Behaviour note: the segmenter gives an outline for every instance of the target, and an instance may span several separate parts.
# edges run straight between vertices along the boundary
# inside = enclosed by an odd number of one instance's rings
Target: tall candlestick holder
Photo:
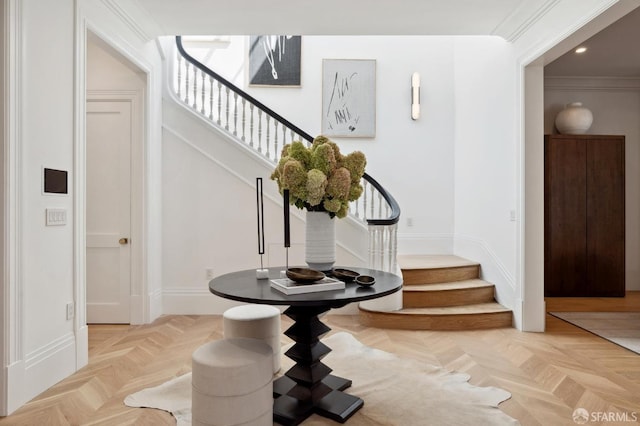
[[[264,227],[264,214],[263,191],[263,185],[262,178],[258,177],[256,180],[257,206],[257,215],[258,237],[258,253],[260,257],[260,268],[256,270],[256,277],[259,279],[269,279],[269,273],[268,269],[264,268],[263,260],[263,256],[265,252]]]

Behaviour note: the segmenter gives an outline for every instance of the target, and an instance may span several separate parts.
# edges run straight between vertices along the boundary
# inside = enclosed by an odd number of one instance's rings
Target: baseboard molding
[[[45,390],[67,377],[76,372],[76,336],[70,332],[26,355],[24,362],[13,364],[9,370],[9,410],[12,411],[18,408]]]
[[[519,305],[521,308],[521,316],[522,320],[520,324],[516,324],[519,330],[527,332],[544,332],[546,327],[546,302],[543,300],[540,307],[527,307],[527,304],[522,299],[518,299]],[[535,311],[530,312],[531,308]],[[538,311],[540,308],[542,312]]]
[[[9,415],[15,411],[31,399],[26,394],[24,386],[25,380],[24,381],[25,371],[24,362],[18,361],[6,367],[7,394],[6,405],[6,412],[0,413],[3,416]]]
[[[153,321],[159,317],[164,314],[163,297],[163,293],[161,289],[153,291],[149,297],[149,316],[148,320],[143,323],[149,322],[149,323]]]
[[[83,325],[79,327],[76,333],[76,371],[88,364],[88,332],[89,330],[87,325]]]
[[[497,302],[513,310],[515,315],[517,314],[516,303],[516,286],[514,278],[503,263],[485,241],[475,238],[466,236],[456,235],[453,254],[481,263],[481,278],[495,285],[496,292],[495,297]],[[520,323],[522,317],[518,317],[515,322]]]

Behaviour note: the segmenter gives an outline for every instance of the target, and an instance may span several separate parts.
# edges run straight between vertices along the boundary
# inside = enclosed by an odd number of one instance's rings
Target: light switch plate
[[[62,226],[67,224],[67,210],[58,208],[46,208],[46,226]]]

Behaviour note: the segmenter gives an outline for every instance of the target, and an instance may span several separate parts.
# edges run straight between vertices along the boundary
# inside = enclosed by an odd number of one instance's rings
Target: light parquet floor
[[[575,425],[571,414],[580,406],[591,412],[620,413],[632,421],[634,415],[640,418],[640,356],[549,315],[546,333],[523,333],[513,329],[503,329],[453,332],[435,331],[384,330],[365,327],[359,324],[358,317],[329,315],[322,320],[335,331],[348,331],[365,344],[393,353],[469,374],[471,383],[480,386],[497,386],[510,391],[513,397],[500,405],[501,409],[525,425]],[[173,377],[190,371],[190,354],[205,341],[222,338],[222,320],[220,316],[163,316],[152,324],[140,326],[108,325],[91,325],[89,333],[89,365],[46,391],[10,416],[0,420],[0,425],[173,425],[176,421],[168,414],[158,410],[129,408],[122,403],[126,395],[146,387],[157,385]],[[547,300],[547,310],[560,310],[554,303],[560,303],[566,311],[569,301]],[[574,301],[583,309],[589,308],[587,300]],[[602,421],[604,425],[633,423]],[[283,328],[292,322],[283,316]],[[289,343],[288,337],[283,336],[283,343]],[[640,312],[640,302],[634,305]]]

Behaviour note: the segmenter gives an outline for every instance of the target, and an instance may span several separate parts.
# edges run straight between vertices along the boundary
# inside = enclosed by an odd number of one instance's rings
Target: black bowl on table
[[[314,269],[304,268],[289,268],[286,272],[287,277],[291,280],[297,283],[302,284],[310,284],[322,280],[326,275],[322,272]]]
[[[335,278],[345,282],[346,283],[354,281],[354,279],[360,274],[356,272],[351,270],[339,268],[337,268],[332,270],[332,274]]]
[[[359,285],[363,287],[367,287],[371,286],[375,284],[375,278],[371,276],[367,275],[360,275],[355,278],[355,282]]]

